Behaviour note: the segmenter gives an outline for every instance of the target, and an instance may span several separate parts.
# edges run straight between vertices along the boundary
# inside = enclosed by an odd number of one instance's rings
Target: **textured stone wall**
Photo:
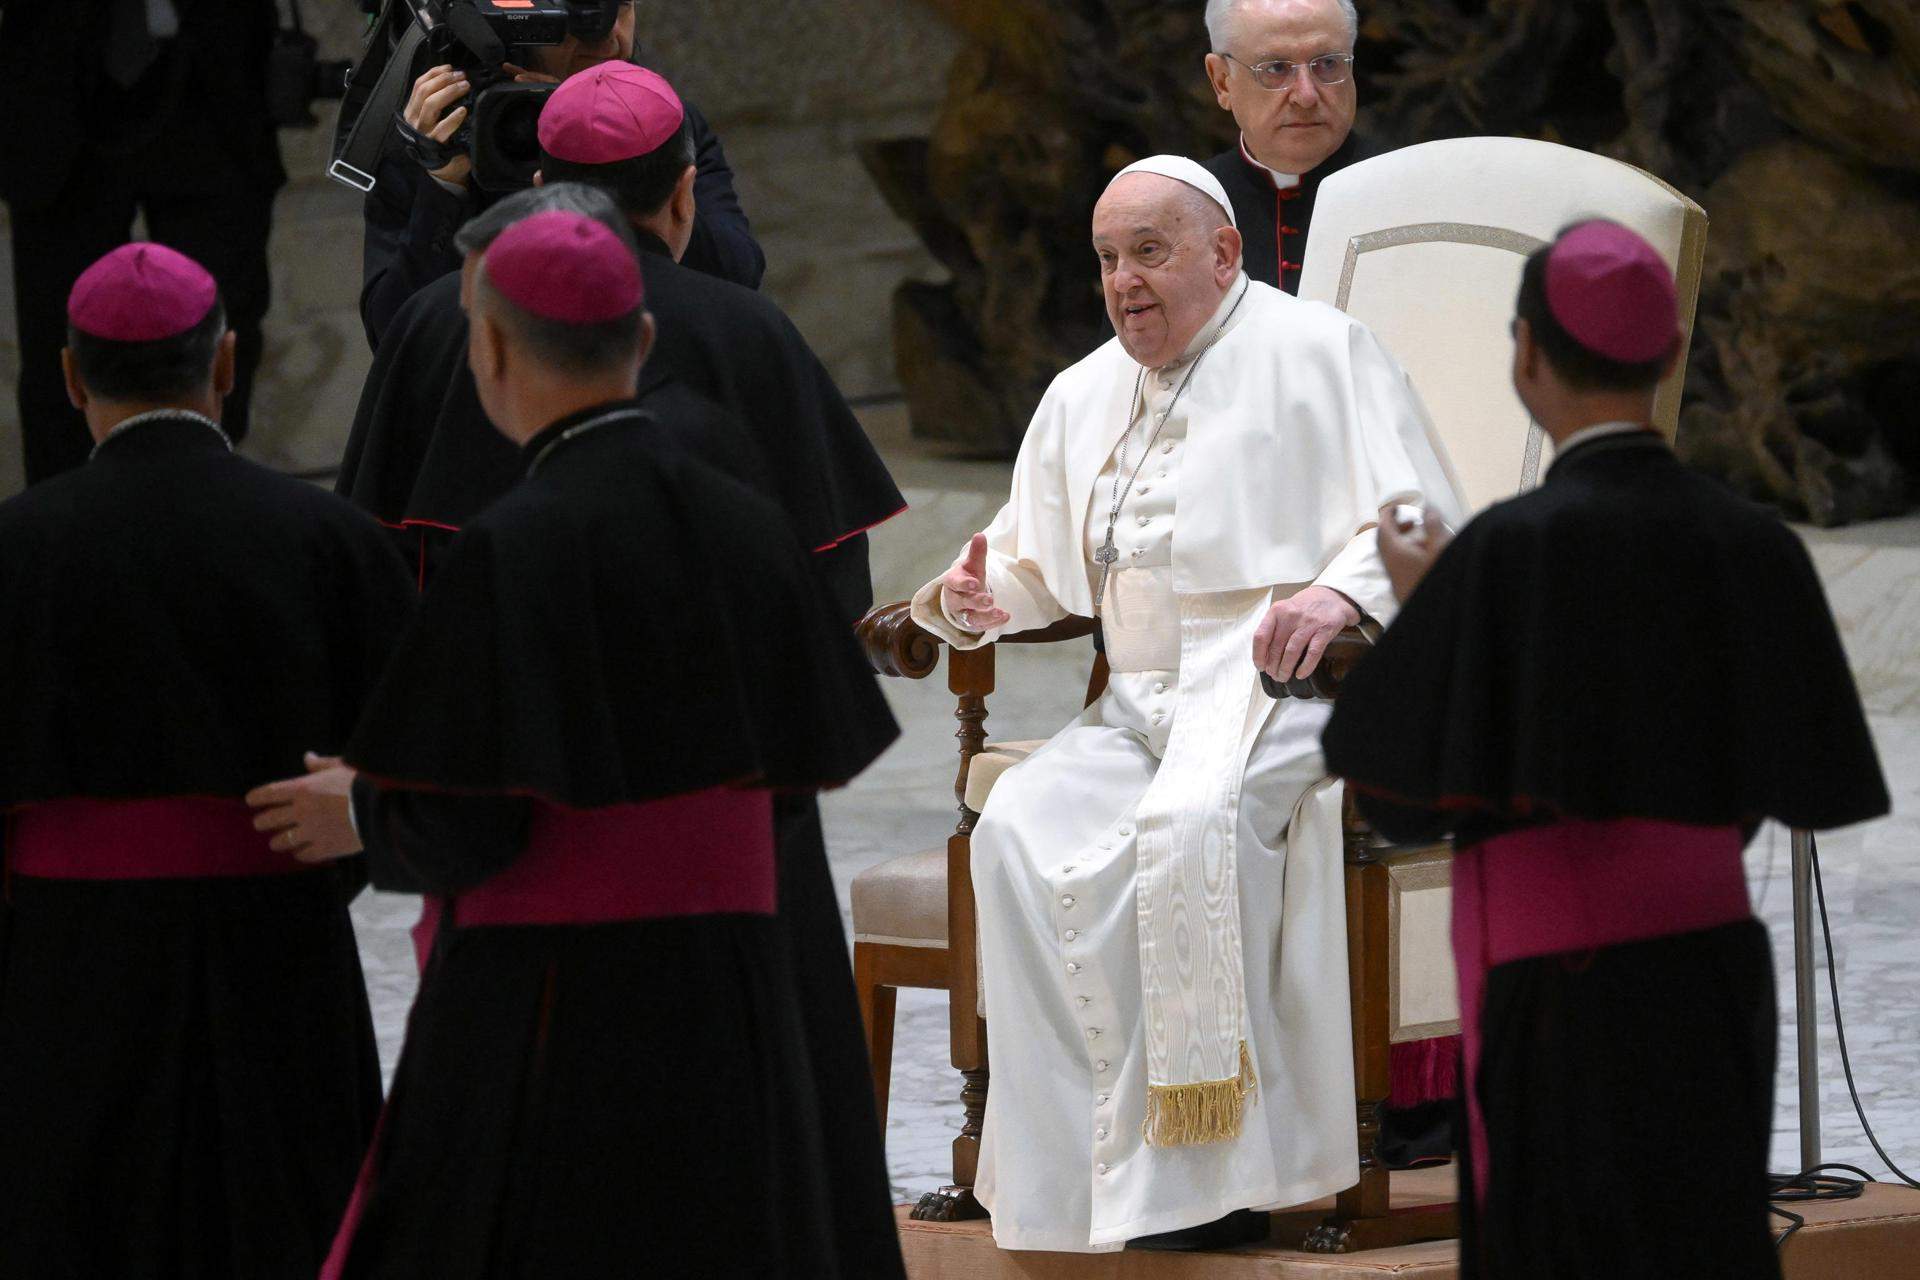
[[[938,102],[958,40],[923,4],[899,0],[724,0],[672,5],[640,0],[640,24],[649,58],[704,110],[719,132],[736,171],[738,191],[770,258],[765,290],[786,308],[852,397],[892,392],[896,387],[887,318],[890,292],[902,278],[933,270],[931,260],[907,227],[891,214],[858,163],[855,149],[869,137],[924,131]],[[361,234],[359,197],[324,177],[332,108],[322,103],[323,127],[281,133],[290,181],[279,197],[271,251],[274,296],[248,454],[277,467],[313,472],[336,464],[368,360],[357,314]],[[0,495],[19,484],[19,439],[13,388],[18,359],[13,329],[10,248],[0,244]],[[352,0],[306,0],[302,10],[329,57],[350,57],[357,51],[362,19]]]

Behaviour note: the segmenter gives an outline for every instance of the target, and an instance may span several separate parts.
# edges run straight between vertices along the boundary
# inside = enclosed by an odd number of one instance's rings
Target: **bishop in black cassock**
[[[762,296],[680,265],[693,217],[687,187],[686,133],[676,123],[671,86],[648,71],[608,68],[595,77],[577,76],[554,93],[542,116],[543,175],[567,179],[509,197],[462,230],[469,276],[494,235],[515,219],[541,208],[582,209],[633,228],[658,338],[641,373],[638,394],[668,433],[776,501],[811,555],[812,565],[848,628],[871,603],[865,530],[905,509],[900,492],[826,371],[789,320]],[[519,452],[493,429],[480,405],[466,357],[469,329],[457,273],[428,286],[408,304],[376,358],[352,429],[339,489],[391,527],[425,583],[458,531],[513,485],[524,467]],[[832,1151],[841,1232],[852,1238],[870,1237],[887,1191],[884,1150],[873,1106],[842,920],[828,867],[817,804],[810,793],[776,795],[781,915],[795,958],[819,1104],[840,1137]]]
[[[1749,905],[1740,852],[1762,820],[1822,830],[1886,813],[1889,799],[1860,703],[1817,576],[1799,540],[1772,515],[1683,467],[1649,424],[1654,390],[1680,347],[1672,278],[1652,247],[1619,225],[1596,221],[1573,228],[1527,262],[1518,305],[1516,390],[1557,447],[1541,488],[1487,509],[1433,558],[1442,531],[1382,527],[1382,548],[1407,605],[1341,692],[1323,747],[1371,822],[1391,839],[1454,833],[1453,937],[1463,1022],[1470,1138],[1463,1178],[1462,1275],[1483,1280],[1679,1275],[1745,1280],[1780,1274],[1766,1215],[1776,1013],[1769,940]]]
[[[217,419],[234,374],[234,343],[211,277],[187,257],[153,244],[116,249],[80,277],[69,299],[68,387],[98,443],[90,461],[0,505],[0,863],[0,1270],[9,1276],[187,1276],[306,1280],[323,1260],[379,1108],[380,1068],[347,902],[364,881],[356,864],[308,866],[255,831],[244,794],[301,766],[304,750],[339,751],[404,624],[413,596],[400,562],[375,523],[333,496],[235,457]]]
[[[638,359],[651,335],[636,258],[612,228],[557,209],[519,221],[493,240],[473,281],[473,371],[486,412],[520,447],[524,477],[456,540],[348,750],[356,824],[378,886],[440,894],[448,901],[381,1130],[325,1276],[668,1275],[878,1278],[902,1273],[884,1188],[840,1186],[842,1132],[821,1110],[804,975],[781,917],[773,815],[776,793],[840,784],[862,770],[897,733],[873,680],[779,507],[678,445],[637,390]],[[852,1190],[872,1195],[858,1231],[844,1203]]]

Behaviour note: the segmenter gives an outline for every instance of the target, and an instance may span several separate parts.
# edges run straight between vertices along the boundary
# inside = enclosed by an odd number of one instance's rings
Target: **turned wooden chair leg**
[[[878,981],[872,952],[856,943],[854,969],[859,1008],[866,1036],[878,1118],[883,1132],[887,1123],[892,1055],[897,999],[897,990]]]

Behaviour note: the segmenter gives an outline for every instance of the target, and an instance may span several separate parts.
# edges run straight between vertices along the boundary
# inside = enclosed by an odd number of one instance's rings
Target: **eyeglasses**
[[[1251,65],[1229,53],[1221,53],[1222,57],[1247,69],[1262,88],[1271,91],[1286,90],[1294,83],[1296,72],[1304,66],[1319,85],[1329,86],[1340,84],[1347,79],[1354,56],[1326,54],[1301,63],[1284,60],[1275,60]]]

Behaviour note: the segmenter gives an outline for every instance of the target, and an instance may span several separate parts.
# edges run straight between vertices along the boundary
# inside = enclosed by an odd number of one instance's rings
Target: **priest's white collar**
[[[1243,132],[1240,137],[1239,145],[1242,156],[1251,165],[1266,174],[1276,190],[1289,188],[1299,185],[1302,176],[1296,174],[1284,173],[1273,169],[1256,159],[1247,146]]]
[[[1573,433],[1555,447],[1556,458],[1587,442],[1609,436],[1648,430],[1647,423],[1628,421],[1610,421],[1587,426]]]

